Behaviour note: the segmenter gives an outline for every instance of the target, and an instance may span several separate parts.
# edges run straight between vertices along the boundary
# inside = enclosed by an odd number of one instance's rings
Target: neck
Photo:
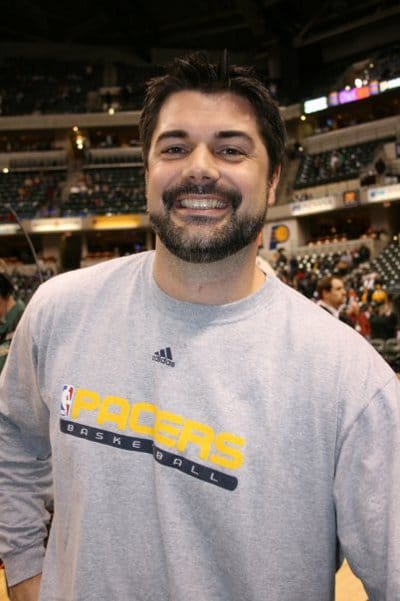
[[[338,309],[334,307],[330,304],[328,303],[324,300],[322,300],[322,303],[325,308],[329,310],[334,314],[338,313]]]
[[[154,277],[159,287],[167,294],[175,299],[193,303],[217,305],[230,303],[241,299],[254,293],[261,288],[265,280],[265,275],[256,265],[257,246],[254,244],[223,260],[205,264],[196,264],[183,261],[170,253],[166,247],[157,238],[156,247],[156,254],[154,266]]]

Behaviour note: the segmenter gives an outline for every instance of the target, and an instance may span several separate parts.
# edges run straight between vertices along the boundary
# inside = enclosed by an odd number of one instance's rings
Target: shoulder
[[[47,301],[51,297],[67,296],[67,298],[95,295],[98,290],[108,284],[127,281],[128,277],[139,272],[148,265],[151,252],[138,253],[140,254],[110,260],[96,265],[75,270],[60,274],[52,278],[40,286],[34,296],[31,302],[40,302],[44,297]]]
[[[333,375],[337,384],[341,381],[346,382],[345,387],[359,386],[361,381],[365,384],[374,382],[378,386],[387,381],[393,374],[392,370],[367,340],[352,327],[336,318],[317,304],[281,282],[277,281],[273,284],[280,293],[275,295],[275,304],[276,320],[279,319],[282,343],[296,353],[296,359],[304,365],[308,364],[309,368],[322,370],[326,376]]]
[[[384,407],[398,406],[400,384],[389,365],[367,340],[351,327],[331,315],[313,302],[281,283],[275,283],[279,288],[275,322],[280,319],[279,331],[282,348],[279,352],[283,357],[281,363],[285,362],[287,371],[292,364],[299,384],[299,389],[319,390],[321,402],[336,403],[338,441],[366,410],[379,402],[383,412]]]
[[[34,322],[51,319],[52,316],[69,315],[81,315],[85,311],[105,303],[114,303],[131,288],[137,287],[140,279],[151,270],[153,252],[145,252],[127,257],[113,259],[93,266],[72,271],[55,276],[40,286],[29,302],[25,311],[26,318]]]

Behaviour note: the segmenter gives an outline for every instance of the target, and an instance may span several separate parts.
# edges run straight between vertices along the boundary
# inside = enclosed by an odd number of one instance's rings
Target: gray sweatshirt
[[[27,308],[14,338],[0,386],[0,547],[10,585],[42,571],[47,503],[54,494],[54,517],[44,562],[40,601],[332,601],[337,558],[345,556],[366,587],[370,601],[400,601],[400,385],[390,368],[361,336],[271,276],[256,294],[229,305],[209,306],[180,302],[162,293],[152,277],[154,254],[149,252],[58,276],[41,286]]]

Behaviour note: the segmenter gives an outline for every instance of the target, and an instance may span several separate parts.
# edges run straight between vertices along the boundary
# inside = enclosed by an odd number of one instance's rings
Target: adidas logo
[[[169,346],[164,349],[159,350],[161,351],[157,351],[153,354],[152,359],[154,361],[159,362],[171,367],[175,367],[175,362],[173,361],[171,349]]]

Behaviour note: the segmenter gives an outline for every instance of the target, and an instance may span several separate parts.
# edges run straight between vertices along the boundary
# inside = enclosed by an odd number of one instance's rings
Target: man
[[[0,373],[1,373],[8,355],[10,345],[14,332],[25,308],[25,305],[21,299],[16,300],[14,296],[14,288],[12,283],[8,276],[0,272]]]
[[[267,276],[256,267],[257,242],[268,204],[273,204],[284,148],[284,129],[277,109],[265,88],[249,72],[239,68],[217,69],[200,56],[177,60],[165,76],[150,82],[141,121],[149,216],[157,235],[155,251],[64,274],[41,286],[29,305],[15,335],[0,394],[2,436],[0,493],[5,510],[0,511],[1,546],[13,599],[36,599],[44,552],[46,505],[50,496],[50,454],[55,510],[43,568],[40,601],[167,600],[248,601],[333,600],[334,572],[344,554],[365,585],[372,601],[400,598],[400,566],[399,386],[393,372],[363,339],[272,276]]]
[[[318,281],[317,286],[317,290],[319,298],[318,305],[336,318],[353,327],[353,323],[343,310],[347,297],[347,293],[343,282],[340,278],[332,276],[325,276]]]

